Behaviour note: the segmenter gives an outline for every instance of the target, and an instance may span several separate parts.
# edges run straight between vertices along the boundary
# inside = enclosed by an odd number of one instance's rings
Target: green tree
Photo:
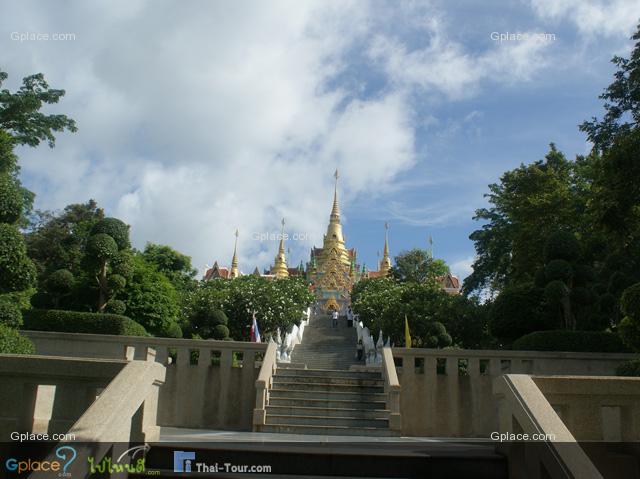
[[[129,226],[115,218],[104,218],[93,225],[85,247],[84,264],[89,275],[94,276],[98,290],[97,311],[104,312],[109,299],[113,298],[124,289],[127,279],[131,273],[131,258],[129,236]]]
[[[38,282],[40,286],[44,285],[49,275],[60,269],[66,269],[76,276],[81,276],[83,269],[82,260],[85,252],[85,248],[92,229],[96,223],[104,218],[104,212],[93,199],[85,203],[68,205],[61,212],[37,211],[31,218],[30,224],[25,235],[25,240],[29,255],[36,265],[38,272]]]
[[[155,265],[157,270],[164,274],[181,294],[185,292],[194,290],[198,282],[194,279],[197,273],[196,269],[192,267],[191,258],[166,245],[160,245],[152,243],[147,243],[142,254],[147,261]]]
[[[524,165],[503,174],[499,184],[489,185],[490,193],[486,195],[491,206],[477,210],[474,219],[486,222],[480,229],[473,232],[469,237],[474,241],[477,254],[472,273],[463,283],[466,293],[486,289],[497,291],[512,282],[532,281],[534,273],[544,264],[543,250],[547,239],[559,226],[582,233],[585,226],[581,221],[586,202],[589,179],[582,176],[585,170],[576,162],[569,162],[552,143],[551,148],[544,160],[528,165]]]
[[[41,141],[46,141],[52,148],[55,144],[55,133],[67,130],[73,132],[77,131],[75,121],[62,114],[45,114],[40,111],[45,104],[56,104],[65,95],[65,91],[60,89],[51,89],[41,73],[38,73],[24,78],[22,85],[18,91],[13,93],[6,89],[0,90],[0,129],[10,133],[15,143],[34,147],[39,145]],[[0,71],[0,86],[9,77],[6,72]]]
[[[614,55],[612,62],[618,68],[614,76],[614,80],[599,98],[604,100],[605,115],[600,121],[594,116],[591,121],[584,121],[579,128],[586,133],[589,140],[593,143],[596,150],[601,152],[610,148],[617,137],[625,136],[633,130],[638,128],[640,120],[640,23],[638,29],[631,39],[636,41],[629,59]]]
[[[132,271],[131,276],[125,287],[120,290],[117,296],[125,302],[127,316],[143,326],[151,333],[159,336],[182,337],[182,332],[178,323],[180,312],[179,297],[171,282],[140,254],[132,256]]]
[[[399,255],[395,257],[395,265],[392,269],[392,273],[395,278],[401,281],[416,282],[420,283],[429,282],[435,282],[437,278],[445,275],[449,272],[449,268],[442,259],[434,259],[429,251],[424,249],[415,248],[409,251],[403,252]]]

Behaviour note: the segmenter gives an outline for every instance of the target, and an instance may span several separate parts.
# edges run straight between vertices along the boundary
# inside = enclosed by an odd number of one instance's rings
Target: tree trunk
[[[107,263],[108,262],[104,261],[101,266],[99,274],[97,278],[98,280],[99,287],[98,312],[104,312],[107,302]]]

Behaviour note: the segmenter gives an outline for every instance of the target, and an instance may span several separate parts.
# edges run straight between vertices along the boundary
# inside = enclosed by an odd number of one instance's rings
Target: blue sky
[[[191,256],[199,270],[216,259],[223,264],[230,262],[235,228],[240,228],[239,248],[241,269],[248,274],[255,266],[268,267],[276,253],[277,242],[256,240],[258,233],[278,231],[281,216],[287,217],[287,231],[304,233],[302,241],[290,241],[291,265],[308,258],[308,247],[321,244],[329,213],[334,169],[339,167],[344,226],[348,246],[358,248],[359,256],[371,270],[382,247],[384,222],[389,220],[391,254],[426,244],[428,235],[433,235],[435,255],[446,259],[460,276],[467,275],[475,252],[468,236],[479,225],[471,220],[474,210],[485,205],[483,195],[504,171],[543,157],[552,141],[570,157],[589,150],[578,123],[602,112],[598,97],[614,71],[609,61],[614,54],[629,54],[631,36],[640,17],[640,3],[632,1],[537,0],[506,2],[203,2],[59,2],[28,1],[5,3],[0,24],[0,66],[11,75],[7,87],[15,88],[22,76],[41,70],[53,86],[67,89],[67,97],[53,109],[67,113],[78,121],[79,133],[61,135],[56,148],[20,149],[24,183],[37,193],[37,208],[56,209],[93,198],[111,214],[131,223],[133,243],[140,248],[147,241],[168,244]],[[520,33],[526,37],[502,42],[491,39],[493,33]],[[47,33],[49,40],[15,40],[20,33]],[[67,40],[52,40],[53,33],[72,33]],[[541,32],[554,36],[543,40],[532,36]]]

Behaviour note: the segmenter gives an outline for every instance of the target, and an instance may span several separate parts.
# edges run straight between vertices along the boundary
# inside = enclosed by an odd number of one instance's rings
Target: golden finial
[[[231,277],[234,278],[238,276],[238,266],[237,249],[237,245],[239,233],[238,229],[236,229],[235,234],[234,253],[233,253],[231,269],[230,274]]]

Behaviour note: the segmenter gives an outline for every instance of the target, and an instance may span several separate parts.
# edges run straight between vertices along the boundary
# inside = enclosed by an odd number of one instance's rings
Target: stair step
[[[290,389],[284,389],[274,388],[270,390],[270,398],[286,398],[315,399],[339,399],[350,400],[373,401],[386,401],[386,394],[382,393],[375,393],[365,392],[367,393],[351,392],[325,391],[310,391]]]
[[[371,401],[336,399],[295,398],[289,397],[277,397],[271,396],[269,400],[269,406],[305,407],[316,408],[343,408],[352,409],[357,408],[361,410],[384,410],[386,407],[386,400]]]
[[[326,376],[309,376],[301,374],[295,375],[290,374],[286,375],[280,375],[279,373],[274,376],[274,382],[292,382],[304,384],[320,384],[343,385],[355,386],[374,387],[384,387],[384,381],[380,378],[361,378],[355,375],[351,376],[336,377]]]
[[[388,428],[388,419],[373,419],[350,417],[314,416],[280,415],[275,415],[267,413],[266,420],[267,425],[275,424],[282,425],[295,425],[310,426],[317,425],[322,426],[351,427],[356,428],[361,427],[384,428]]]
[[[386,437],[395,436],[396,434],[390,430],[385,428],[365,427],[334,426],[312,425],[275,424],[262,425],[260,431],[263,432],[293,434],[301,434],[347,436],[379,436]]]
[[[312,407],[293,405],[270,405],[266,407],[267,415],[271,415],[308,416],[341,417],[349,417],[361,419],[388,419],[389,411],[385,409],[367,409],[340,407]]]
[[[297,376],[312,377],[351,378],[374,379],[382,379],[381,373],[379,371],[375,372],[364,372],[356,371],[334,370],[312,369],[301,369],[289,368],[285,370],[278,369],[276,375],[277,376]]]
[[[350,392],[363,394],[368,393],[384,393],[383,385],[373,386],[362,386],[357,384],[325,383],[292,381],[275,378],[273,380],[273,389],[283,389],[313,392]]]

